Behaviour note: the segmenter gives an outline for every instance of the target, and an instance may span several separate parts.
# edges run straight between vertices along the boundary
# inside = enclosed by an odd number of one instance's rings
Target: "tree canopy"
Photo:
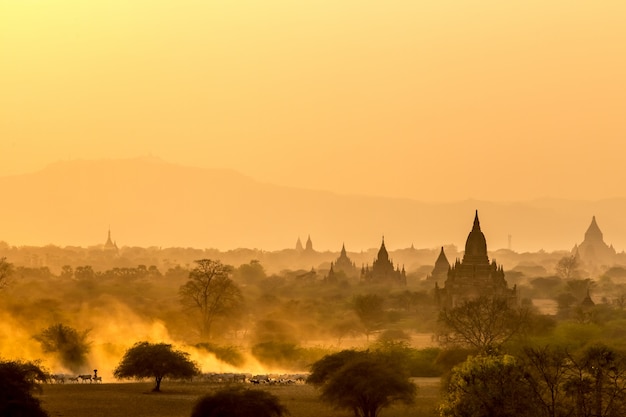
[[[250,416],[261,417],[280,417],[288,413],[286,409],[280,402],[276,396],[268,392],[259,390],[249,390],[238,387],[230,387],[202,397],[195,405],[192,411],[191,417],[246,417]]]
[[[328,355],[312,365],[311,372],[308,382],[318,386],[321,390],[321,398],[338,408],[352,410],[357,417],[378,417],[379,411],[395,402],[411,403],[414,399],[417,388],[408,378],[408,374],[400,362],[393,356],[365,351],[346,350],[335,354]]]
[[[41,408],[40,401],[32,395],[38,388],[38,384],[34,381],[39,380],[43,381],[47,379],[47,374],[36,363],[15,361],[2,361],[0,364],[0,416],[9,416],[47,417],[49,415]]]
[[[454,368],[449,383],[447,395],[440,407],[441,417],[489,417],[493,416],[506,417],[535,417],[539,415],[537,408],[533,407],[533,393],[524,376],[524,370],[515,357],[508,355],[499,356],[483,355],[474,357],[470,357],[462,364]]]
[[[144,341],[137,343],[126,351],[123,358],[114,371],[114,376],[119,379],[128,378],[134,378],[139,379],[155,377],[155,386],[153,391],[160,391],[160,386],[162,379],[166,376],[177,378],[190,378],[200,373],[198,366],[189,359],[189,353],[173,349],[172,345],[163,343],[159,343],[155,344]]]

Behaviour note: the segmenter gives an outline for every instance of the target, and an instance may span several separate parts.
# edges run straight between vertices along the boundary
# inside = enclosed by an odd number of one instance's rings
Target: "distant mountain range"
[[[150,158],[58,162],[32,174],[0,177],[3,202],[0,208],[0,239],[15,246],[30,245],[89,246],[105,243],[108,229],[119,246],[140,246],[213,248],[225,250],[243,247],[273,250],[295,247],[298,236],[304,244],[309,234],[317,251],[338,251],[344,242],[349,252],[379,247],[383,234],[388,248],[394,250],[409,247],[430,248],[454,243],[461,251],[472,225],[475,210],[479,210],[481,225],[490,250],[508,248],[511,235],[511,249],[519,252],[544,250],[569,249],[581,242],[594,214],[606,240],[619,252],[626,248],[626,198],[595,201],[572,201],[552,199],[505,203],[468,200],[449,203],[431,203],[415,200],[353,195],[341,195],[330,192],[292,188],[261,183],[233,171],[185,167]]]

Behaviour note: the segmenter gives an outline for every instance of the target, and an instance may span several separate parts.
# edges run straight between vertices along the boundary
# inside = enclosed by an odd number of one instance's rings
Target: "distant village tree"
[[[13,264],[6,261],[6,257],[2,257],[0,260],[0,289],[5,288],[8,284],[9,279],[14,271]]]
[[[559,260],[556,266],[556,274],[563,279],[567,280],[571,279],[578,278],[579,274],[579,263],[578,259],[576,255],[572,255],[563,257]]]
[[[218,319],[237,314],[243,302],[243,298],[240,290],[230,277],[232,268],[218,261],[207,259],[195,260],[196,267],[190,271],[188,281],[180,287],[179,292],[181,304],[199,316],[200,335],[202,339],[210,339],[213,326]]]
[[[163,343],[152,343],[143,341],[137,342],[134,346],[127,350],[122,359],[114,371],[114,376],[119,379],[130,378],[140,379],[149,378],[155,378],[155,386],[152,391],[160,392],[160,385],[164,377],[181,378],[191,378],[201,372],[196,364],[189,359],[189,353],[173,349],[172,345]]]
[[[384,298],[376,294],[366,294],[364,295],[358,295],[353,298],[353,309],[359,318],[364,329],[364,332],[368,341],[369,341],[369,336],[376,330],[380,329],[384,321],[384,312],[383,308]]]

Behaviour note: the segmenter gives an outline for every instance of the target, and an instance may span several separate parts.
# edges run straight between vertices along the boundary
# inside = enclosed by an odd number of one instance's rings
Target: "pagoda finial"
[[[473,230],[480,230],[480,224],[478,214],[478,210],[476,210],[475,213],[475,217],[473,226]]]

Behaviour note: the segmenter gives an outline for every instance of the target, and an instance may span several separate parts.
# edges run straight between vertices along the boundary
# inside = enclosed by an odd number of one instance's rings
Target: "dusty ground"
[[[218,385],[203,383],[186,383],[165,381],[162,386],[162,393],[151,393],[152,383],[73,384],[45,385],[39,397],[45,410],[53,417],[188,417],[197,398],[222,387]],[[317,391],[310,385],[301,385],[279,386],[260,386],[260,388],[277,395],[292,417],[345,417],[353,415],[348,412],[334,410],[319,400]],[[416,380],[418,387],[418,397],[416,403],[410,406],[398,405],[383,411],[381,417],[398,417],[410,415],[414,417],[434,417],[439,394],[439,379],[421,378]],[[258,389],[258,386],[248,386],[252,389]]]

